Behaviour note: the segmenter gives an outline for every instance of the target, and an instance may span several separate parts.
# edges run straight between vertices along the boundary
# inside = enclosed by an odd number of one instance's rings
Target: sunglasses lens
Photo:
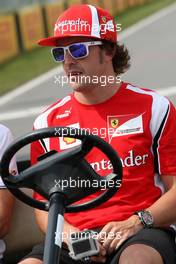
[[[69,50],[71,54],[74,58],[79,58],[87,56],[87,52],[86,45],[82,44],[74,44],[70,46],[69,49]]]
[[[64,49],[62,48],[56,48],[52,50],[53,55],[55,60],[58,61],[64,61]]]

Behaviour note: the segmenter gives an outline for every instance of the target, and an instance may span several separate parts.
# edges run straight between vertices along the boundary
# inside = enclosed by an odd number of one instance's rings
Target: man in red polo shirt
[[[77,213],[65,214],[64,233],[76,232],[86,229],[99,229],[100,255],[91,258],[91,262],[122,263],[142,264],[163,263],[174,264],[176,261],[175,230],[170,226],[176,222],[176,213],[175,209],[176,199],[176,111],[170,101],[151,90],[138,87],[131,84],[119,81],[119,75],[128,69],[130,57],[127,50],[117,42],[117,26],[108,12],[98,7],[87,5],[77,5],[66,10],[58,19],[55,25],[54,37],[43,39],[38,43],[43,46],[53,46],[52,53],[55,60],[63,63],[63,67],[69,83],[73,89],[73,93],[53,104],[34,121],[34,129],[38,129],[53,126],[67,126],[85,129],[89,129],[91,133],[100,136],[114,148],[120,156],[123,168],[123,183],[118,193],[105,203],[93,209]],[[60,152],[76,146],[80,144],[80,140],[63,137],[61,138],[53,138],[33,143],[31,147],[31,159],[33,164],[37,162],[38,156],[50,150],[54,149]],[[102,153],[95,149],[87,155],[87,159],[94,169],[103,176],[111,171],[112,165]],[[26,259],[19,263],[23,264],[41,264],[43,257],[43,245],[38,245]],[[47,226],[47,213],[36,209],[36,219],[41,230],[45,233]],[[65,246],[61,253],[61,263],[80,263],[70,258],[68,250]],[[101,239],[101,233],[106,232],[106,239]],[[44,199],[40,195],[35,194],[36,199]],[[107,235],[111,233],[115,234],[114,238]],[[68,243],[67,237],[63,242]],[[90,197],[95,198],[96,193]]]

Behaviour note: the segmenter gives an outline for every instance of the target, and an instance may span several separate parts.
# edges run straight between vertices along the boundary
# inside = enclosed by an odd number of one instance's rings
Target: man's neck
[[[100,86],[102,85],[97,86],[92,89],[87,89],[77,92],[79,91],[75,91],[74,93],[74,96],[78,102],[89,105],[94,104],[98,104],[106,101],[112,97],[119,89],[121,85],[121,83],[111,84],[104,86]]]

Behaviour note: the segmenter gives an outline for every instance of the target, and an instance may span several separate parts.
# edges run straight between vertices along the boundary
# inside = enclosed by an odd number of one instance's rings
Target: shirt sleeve
[[[156,135],[154,139],[155,151],[155,163],[157,172],[162,175],[176,175],[176,110],[172,103],[170,102],[169,101],[168,107],[160,126]]]
[[[0,161],[1,159],[3,155],[3,154],[10,143],[12,142],[13,138],[11,132],[7,127],[0,125]],[[14,156],[11,161],[10,163],[9,172],[14,175],[17,174],[17,169],[16,160],[15,156]],[[3,182],[1,176],[0,178],[0,188],[6,188],[6,187]]]

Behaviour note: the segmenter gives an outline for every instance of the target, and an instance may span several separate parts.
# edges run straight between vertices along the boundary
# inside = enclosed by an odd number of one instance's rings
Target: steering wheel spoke
[[[94,146],[94,142],[91,140],[89,139],[91,138],[83,138],[82,141],[82,150],[81,148],[80,152],[83,156],[84,157],[92,150]]]

